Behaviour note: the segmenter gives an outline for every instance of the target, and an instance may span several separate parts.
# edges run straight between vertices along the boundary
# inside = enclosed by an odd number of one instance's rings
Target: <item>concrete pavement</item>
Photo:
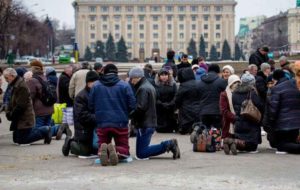
[[[211,153],[193,153],[191,144],[189,141],[189,136],[183,136],[175,134],[155,134],[152,143],[158,143],[162,140],[172,138],[178,138],[182,154],[180,160],[171,160],[171,153],[167,154],[145,161],[139,161],[135,160],[130,163],[120,164],[114,167],[111,166],[103,167],[93,164],[93,160],[81,159],[72,156],[64,157],[61,152],[61,148],[64,141],[59,141],[53,140],[50,145],[44,145],[42,140],[30,146],[21,147],[12,144],[12,137],[8,129],[9,123],[5,120],[5,116],[1,114],[2,122],[0,125],[0,190],[6,190],[10,189],[19,190],[75,190],[124,189],[162,189],[166,190],[170,189],[211,189],[215,190],[222,189],[243,189],[252,190],[256,189],[277,190],[295,190],[300,189],[300,157],[296,155],[276,155],[274,150],[268,149],[268,145],[265,141],[259,148],[259,154],[240,154],[237,156],[226,156],[223,152]],[[135,156],[135,138],[130,138],[131,154]]]

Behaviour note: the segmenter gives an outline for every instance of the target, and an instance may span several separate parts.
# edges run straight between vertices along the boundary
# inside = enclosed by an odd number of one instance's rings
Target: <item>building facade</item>
[[[74,2],[75,13],[76,41],[78,44],[81,57],[84,55],[84,49],[88,46],[94,49],[97,40],[101,40],[102,42],[106,42],[110,33],[112,34],[116,43],[122,35],[127,44],[130,59],[136,59],[143,60],[147,58],[164,57],[168,49],[172,49],[177,52],[186,52],[189,41],[194,39],[199,47],[200,36],[203,35],[206,43],[206,53],[208,56],[211,45],[215,45],[219,54],[221,54],[223,42],[226,38],[232,50],[234,49],[235,13],[236,2],[233,0],[141,0],[78,0]]]

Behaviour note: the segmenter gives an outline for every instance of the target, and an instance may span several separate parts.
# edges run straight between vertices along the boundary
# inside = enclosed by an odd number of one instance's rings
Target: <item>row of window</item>
[[[159,21],[162,17],[163,16],[157,15],[152,15],[151,17],[153,21]],[[107,22],[109,18],[109,16],[107,15],[102,15],[100,19],[101,19],[102,22]],[[114,21],[118,22],[121,21],[121,15],[113,15]],[[96,21],[97,16],[95,15],[89,15],[89,20],[93,22]],[[186,17],[185,15],[178,15],[178,20],[180,21],[184,21]],[[166,18],[167,21],[172,21],[175,16],[171,15],[167,15]],[[131,22],[133,20],[133,16],[131,15],[127,15],[126,18],[128,22]],[[138,17],[139,21],[145,21],[145,15],[139,15]],[[209,21],[210,17],[210,15],[203,15],[203,20],[205,21]],[[197,21],[198,16],[196,15],[191,15],[191,20],[193,21]],[[222,17],[221,15],[215,15],[215,19],[216,21],[220,21]]]
[[[159,29],[159,25],[158,24],[154,24],[152,27],[153,30],[157,30]],[[183,24],[179,24],[179,30],[183,30],[185,29],[185,25]],[[94,30],[96,29],[96,25],[95,24],[91,24],[90,26],[90,30]],[[113,26],[115,30],[120,30],[120,25],[117,24]],[[108,30],[108,25],[104,24],[103,26],[102,24],[102,30]],[[203,27],[204,30],[208,30],[209,29],[209,25],[208,24],[204,24]],[[220,24],[216,24],[215,27],[216,30],[220,30],[221,29],[221,25]],[[192,24],[191,27],[192,30],[196,30],[197,27],[196,24]],[[145,28],[146,27],[142,24],[140,24],[139,27],[140,30],[144,30]],[[173,26],[174,25],[168,24],[167,27],[168,30],[172,30]],[[127,25],[127,30],[132,30],[132,25],[130,24]]]
[[[177,11],[182,12],[188,11],[193,12],[197,12],[202,9],[195,5],[189,6],[183,6],[185,5],[178,6],[174,6],[168,5],[166,6],[150,6],[150,11],[153,12],[162,12],[160,11],[172,12],[177,9]],[[127,12],[133,12],[136,10],[138,11],[139,12],[145,12],[146,10],[146,6],[137,6],[137,8],[135,9],[135,7],[133,6],[128,6],[124,7],[120,6],[113,6],[111,10],[113,10],[113,12],[121,12],[125,10]],[[110,8],[109,6],[101,6],[100,10],[102,11],[100,12],[109,12]],[[211,8],[211,6],[204,6],[203,5],[202,10],[204,12],[210,12]],[[223,11],[223,6],[214,6],[214,10],[217,12],[219,12]],[[97,7],[95,6],[89,6],[89,11],[92,12],[97,12]]]

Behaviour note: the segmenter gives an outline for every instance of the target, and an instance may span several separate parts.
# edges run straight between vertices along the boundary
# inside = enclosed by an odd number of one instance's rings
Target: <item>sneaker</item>
[[[63,132],[64,132],[66,128],[65,125],[64,126],[63,124],[59,126],[56,136],[56,140],[61,140]]]
[[[109,143],[111,144],[108,144],[107,148],[109,153],[109,159],[112,166],[113,166],[117,165],[119,161],[117,153],[115,148],[113,144]]]
[[[172,139],[167,148],[167,152],[171,151],[173,154],[173,159],[175,159],[180,158],[181,154],[180,156],[180,150],[179,148],[177,139]]]
[[[68,156],[70,151],[71,145],[71,137],[67,136],[65,139],[65,140],[64,144],[62,148],[62,152],[64,156]]]
[[[282,151],[278,151],[278,150],[274,153],[281,155],[284,155],[289,153]]]
[[[51,127],[48,127],[48,131],[45,138],[44,139],[44,144],[50,144],[52,140],[52,132]]]
[[[106,143],[102,143],[104,144],[101,144],[98,154],[98,155],[100,159],[102,167],[103,166],[107,166],[108,164],[108,154],[107,149],[108,151],[108,145]]]

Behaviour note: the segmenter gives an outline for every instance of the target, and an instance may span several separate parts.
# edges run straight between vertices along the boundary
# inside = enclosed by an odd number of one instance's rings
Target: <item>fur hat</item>
[[[227,69],[229,70],[231,74],[234,74],[235,72],[234,68],[230,65],[225,65],[222,69],[223,72],[226,68]]]
[[[129,73],[129,78],[140,78],[144,77],[144,73],[143,69],[142,69],[138,67],[135,67],[131,69]]]
[[[104,67],[103,72],[105,74],[113,73],[118,74],[118,68],[113,64],[108,64]]]
[[[93,71],[89,71],[86,76],[86,83],[91,82],[97,81],[99,78],[99,76],[97,72]]]
[[[43,69],[43,63],[42,65],[41,61],[37,60],[33,60],[32,62],[31,60],[30,66],[33,67],[39,67],[42,71]]]

